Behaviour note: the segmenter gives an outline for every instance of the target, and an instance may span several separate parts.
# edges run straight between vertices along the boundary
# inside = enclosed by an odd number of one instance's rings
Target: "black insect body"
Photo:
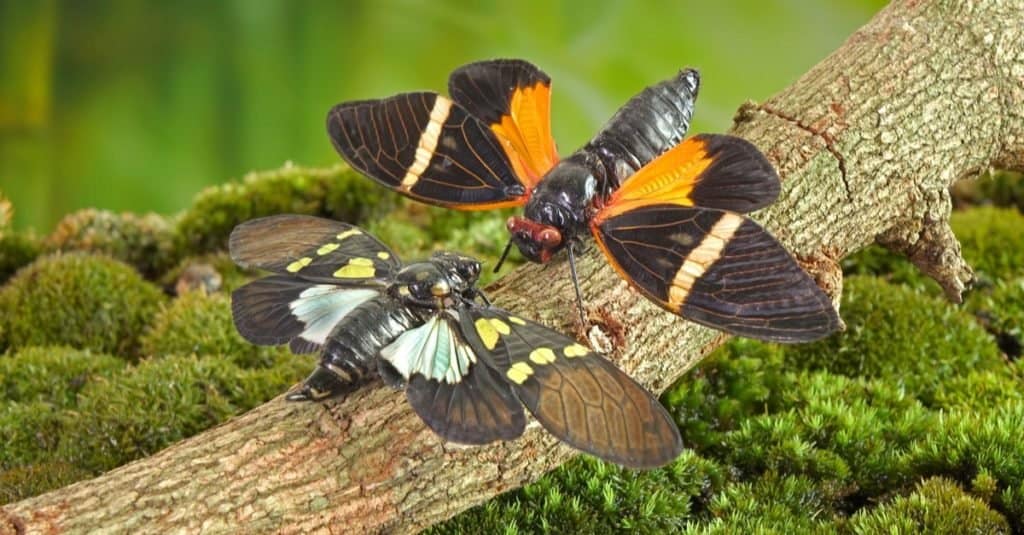
[[[779,177],[762,153],[750,143],[734,136],[703,134],[685,139],[699,85],[699,74],[692,68],[642,91],[623,106],[591,141],[560,162],[550,130],[550,78],[536,67],[522,60],[496,60],[469,64],[454,71],[449,80],[450,98],[431,92],[405,93],[388,98],[338,104],[328,113],[327,128],[336,150],[354,167],[385,186],[425,203],[470,210],[524,205],[524,214],[507,220],[512,242],[531,261],[545,263],[564,248],[574,272],[574,248],[589,231],[618,273],[662,308],[697,322],[740,335],[782,342],[798,342],[821,338],[841,326],[831,301],[772,236],[745,214],[771,204],[780,193]]]
[[[378,373],[392,386],[405,388],[409,403],[426,424],[444,439],[469,445],[517,438],[526,427],[524,405],[550,433],[578,449],[626,466],[645,468],[663,465],[677,456],[683,446],[676,425],[655,398],[615,366],[586,347],[543,326],[489,305],[475,287],[480,270],[479,261],[456,253],[439,252],[426,261],[405,265],[384,245],[355,226],[309,216],[285,215],[257,219],[238,226],[229,239],[232,258],[241,266],[265,269],[276,274],[249,283],[232,293],[232,313],[239,332],[253,343],[271,345],[287,343],[298,353],[321,351],[320,364],[289,400],[315,401],[348,394]]]

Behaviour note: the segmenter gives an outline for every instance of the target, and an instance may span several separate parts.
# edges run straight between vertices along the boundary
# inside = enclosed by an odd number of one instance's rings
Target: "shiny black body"
[[[362,304],[346,316],[332,329],[323,348],[319,365],[305,381],[301,389],[286,396],[289,401],[313,401],[343,396],[357,389],[377,373],[392,387],[401,388],[405,380],[383,360],[378,358],[381,350],[406,331],[421,326],[439,310],[473,300],[480,294],[474,287],[480,271],[480,263],[474,259],[453,253],[442,251],[434,254],[429,260],[410,264],[401,269],[381,295]]]
[[[411,307],[389,296],[380,296],[360,305],[333,328],[322,351],[319,365],[305,381],[301,389],[288,395],[287,399],[291,401],[310,401],[346,395],[356,390],[378,371],[378,355],[381,349],[391,343],[403,332],[423,324],[434,311],[420,307]],[[390,385],[399,386],[402,380],[385,368],[382,374]]]

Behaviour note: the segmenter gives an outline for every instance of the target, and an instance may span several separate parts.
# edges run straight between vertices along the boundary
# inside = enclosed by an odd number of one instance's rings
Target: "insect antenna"
[[[496,274],[500,269],[510,251],[511,245],[512,247],[512,242],[511,238],[510,238],[499,260],[492,271]]]
[[[567,247],[571,276],[576,295],[577,306],[582,326],[586,326],[587,322],[584,313],[584,308],[583,301],[578,281],[573,244],[571,241]]]

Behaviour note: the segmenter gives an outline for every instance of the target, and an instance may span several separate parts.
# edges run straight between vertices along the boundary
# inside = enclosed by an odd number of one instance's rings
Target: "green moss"
[[[171,356],[160,359],[147,360],[117,376],[90,384],[81,392],[77,409],[67,423],[58,450],[58,458],[90,471],[103,471],[137,458],[151,454],[179,440],[215,425],[233,415],[249,409],[283,392],[303,375],[293,362],[282,362],[277,366],[262,370],[242,370],[222,357]]]
[[[661,399],[673,414],[688,445],[702,452],[721,443],[721,433],[737,429],[742,421],[752,415],[779,408],[784,401],[778,395],[794,388],[792,377],[785,375],[782,366],[783,354],[778,346],[765,344],[745,339],[735,339],[711,355],[676,386],[667,390]]]
[[[62,410],[52,404],[44,402],[30,402],[26,403],[3,401],[0,405],[0,444],[4,444],[0,451],[0,469],[5,470],[47,460],[56,450],[63,427],[63,417]]]
[[[125,264],[103,256],[75,254],[42,257],[20,271],[0,291],[0,321],[4,326],[4,336],[10,346],[16,348],[33,345],[64,345],[122,356],[138,355],[138,336],[153,317],[164,297],[160,290],[143,280],[135,270]]]
[[[79,251],[104,254],[133,266],[148,278],[153,278],[177,262],[178,253],[174,249],[172,226],[166,219],[155,214],[139,216],[129,213],[118,214],[104,210],[86,209],[68,215],[61,220],[52,234],[44,242],[47,251]]]
[[[956,183],[953,188],[954,207],[965,208],[980,205],[993,205],[1003,207],[1015,207],[1019,210],[1024,211],[1024,174],[1004,171],[995,171],[976,180],[962,181]]]
[[[108,377],[125,366],[125,360],[110,355],[94,353],[90,351],[57,346],[53,347],[27,347],[11,355],[0,357],[0,395],[4,400],[24,403],[35,402],[47,402],[59,407],[69,407],[75,405],[77,393],[85,386],[99,377]]]
[[[867,275],[875,276],[891,283],[903,285],[935,295],[941,295],[941,290],[936,282],[924,274],[905,257],[895,253],[879,245],[871,245],[841,260],[844,276]]]
[[[143,353],[148,356],[184,355],[194,353],[200,355],[215,355],[220,356],[244,368],[266,367],[272,365],[274,355],[287,353],[286,348],[257,346],[244,340],[238,333],[232,319],[230,297],[222,293],[207,295],[202,292],[189,292],[171,301],[156,316],[150,329],[142,336],[141,343]]]
[[[622,469],[589,457],[581,457],[556,470],[544,478],[517,491],[508,493],[432,529],[433,533],[636,533],[679,532],[690,516],[691,504],[707,492],[721,486],[724,476],[716,464],[687,451],[671,465],[655,471],[638,472]]]
[[[955,482],[939,477],[924,480],[911,495],[898,497],[890,502],[859,512],[850,519],[850,530],[854,533],[863,534],[886,533],[908,533],[957,534],[971,533],[986,534],[1010,533],[1010,526],[1003,516],[989,508],[986,503],[964,492]]]
[[[882,379],[892,385],[900,385],[927,403],[934,401],[936,391],[946,381],[960,376],[967,370],[990,370],[1004,368],[1005,364],[992,338],[967,314],[937,297],[927,296],[908,288],[867,277],[855,276],[845,282],[841,310],[848,329],[820,342],[786,348],[786,361],[790,366],[803,369],[826,369],[839,374]],[[913,337],[907,333],[923,333]]]
[[[0,284],[2,284],[12,276],[16,271],[29,264],[39,256],[42,247],[35,235],[31,233],[12,232],[0,230]]]
[[[53,461],[17,467],[6,470],[0,470],[0,505],[11,503],[56,489],[87,478],[92,474],[73,465],[60,461]]]
[[[1001,350],[1011,359],[1021,356],[1024,343],[1024,277],[997,282],[993,285],[975,290],[969,295],[966,303],[969,310],[974,313],[979,321],[995,338]]]
[[[838,530],[831,523],[837,517],[827,498],[819,490],[820,484],[811,479],[791,476],[780,477],[773,474],[767,474],[753,482],[731,485],[713,497],[708,506],[709,519],[691,523],[684,532],[688,534],[779,533],[834,533]]]
[[[208,188],[199,194],[191,207],[181,216],[176,230],[179,248],[189,254],[198,254],[226,249],[227,239],[232,229],[238,224],[253,218],[282,213],[296,213],[322,216],[358,224],[372,216],[382,214],[394,201],[396,195],[348,168],[340,165],[326,170],[301,168],[288,165],[278,170],[248,175],[243,182]]]
[[[1024,216],[1018,210],[989,207],[979,207],[966,211],[953,213],[951,225],[962,246],[962,256],[973,267],[982,282],[987,282],[1024,276]]]

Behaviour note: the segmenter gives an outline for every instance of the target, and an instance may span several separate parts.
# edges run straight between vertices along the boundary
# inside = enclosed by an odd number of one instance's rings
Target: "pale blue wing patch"
[[[251,342],[262,345],[276,345],[289,343],[293,353],[305,353],[315,351],[323,344],[333,327],[356,307],[379,295],[378,291],[370,288],[350,288],[334,285],[313,283],[289,276],[275,275],[251,282],[234,291],[232,295],[233,320],[240,333]]]
[[[354,309],[360,305],[379,295],[376,290],[368,289],[348,289],[333,285],[313,285],[300,294],[298,298],[288,305],[292,315],[304,325],[304,329],[298,337],[304,341],[321,347],[336,324]]]
[[[477,362],[477,357],[470,346],[453,330],[452,325],[443,315],[435,315],[422,326],[405,332],[392,343],[381,350],[380,355],[386,360],[407,380],[418,374],[429,380],[434,380],[452,384],[460,382],[467,374],[471,366]]]

